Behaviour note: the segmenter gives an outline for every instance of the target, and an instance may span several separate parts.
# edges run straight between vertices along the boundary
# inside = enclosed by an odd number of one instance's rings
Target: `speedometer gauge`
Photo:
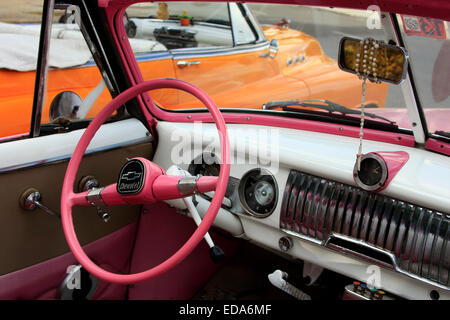
[[[259,168],[248,171],[242,178],[239,185],[239,197],[242,205],[247,212],[248,213],[256,217],[266,217],[272,213],[276,207],[278,191],[276,181],[272,174],[267,170]]]

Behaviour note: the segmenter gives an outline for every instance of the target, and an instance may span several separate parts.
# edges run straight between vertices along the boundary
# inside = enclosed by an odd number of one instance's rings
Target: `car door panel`
[[[60,211],[60,197],[63,180],[68,161],[83,130],[16,141],[0,144],[0,153],[4,155],[0,162],[0,183],[3,187],[0,193],[0,201],[2,208],[0,215],[0,276],[11,273],[58,256],[69,251],[63,233],[60,219],[50,215],[41,210],[27,211],[21,208],[18,200],[26,189],[35,188],[41,193],[43,204],[55,212]],[[96,135],[82,161],[76,181],[87,175],[95,176],[102,186],[114,183],[122,165],[130,158],[138,156],[151,159],[153,155],[153,147],[146,129],[139,121],[130,119],[104,125]],[[86,244],[105,236],[137,220],[140,210],[140,206],[107,207],[107,212],[111,214],[111,219],[107,224],[98,217],[94,207],[74,207],[74,223],[81,243]]]

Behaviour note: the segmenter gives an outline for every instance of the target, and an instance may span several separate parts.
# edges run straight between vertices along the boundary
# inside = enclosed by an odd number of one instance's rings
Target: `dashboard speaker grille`
[[[374,248],[387,254],[393,261],[393,266],[396,270],[409,275],[432,282],[449,289],[450,279],[449,275],[450,265],[450,217],[442,213],[430,210],[405,202],[365,191],[355,187],[292,170],[291,169],[283,195],[280,219],[280,227],[284,230],[304,238],[326,245],[333,236],[342,237],[362,246]],[[346,253],[354,253],[360,256],[357,251],[344,248]]]

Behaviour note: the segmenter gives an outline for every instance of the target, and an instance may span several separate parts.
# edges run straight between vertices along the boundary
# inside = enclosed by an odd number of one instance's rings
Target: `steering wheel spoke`
[[[90,203],[87,199],[87,195],[89,191],[83,191],[85,192],[77,193],[72,193],[69,197],[69,201],[72,207],[73,206],[89,206],[90,204]]]

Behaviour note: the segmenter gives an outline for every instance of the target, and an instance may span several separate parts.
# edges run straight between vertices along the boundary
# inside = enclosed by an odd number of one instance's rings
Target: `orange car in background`
[[[360,108],[361,81],[354,75],[341,71],[336,62],[324,53],[319,42],[315,38],[300,31],[291,29],[287,23],[260,26],[245,4],[239,3],[220,3],[225,7],[223,11],[211,13],[207,7],[208,3],[197,3],[188,9],[189,26],[182,26],[180,12],[185,8],[183,3],[172,3],[167,7],[152,3],[150,7],[130,6],[124,19],[124,26],[144,79],[165,78],[177,78],[194,84],[206,91],[220,108],[247,108],[260,109],[268,101],[326,99],[351,108]],[[55,115],[50,116],[50,107],[56,96],[64,92],[72,92],[79,96],[79,103],[71,102],[69,119],[91,118],[112,99],[76,25],[54,24],[50,50],[50,63],[53,67],[49,70],[46,100],[42,115],[42,124],[54,120]],[[28,132],[30,127],[29,115],[32,108],[35,70],[19,71],[19,67],[0,66],[0,138]],[[158,90],[150,93],[155,102],[164,109],[203,108],[202,104],[186,94],[171,90]],[[384,107],[389,85],[369,83],[365,103]],[[36,44],[31,48],[36,50],[40,25],[18,25],[17,33]],[[96,87],[98,92],[84,110],[80,111],[80,104]],[[0,40],[3,44],[3,38],[11,34],[11,29],[0,26]],[[13,48],[19,42],[23,46],[27,41],[11,41],[11,51],[24,52],[24,48]],[[354,91],[359,94],[347,94]]]

